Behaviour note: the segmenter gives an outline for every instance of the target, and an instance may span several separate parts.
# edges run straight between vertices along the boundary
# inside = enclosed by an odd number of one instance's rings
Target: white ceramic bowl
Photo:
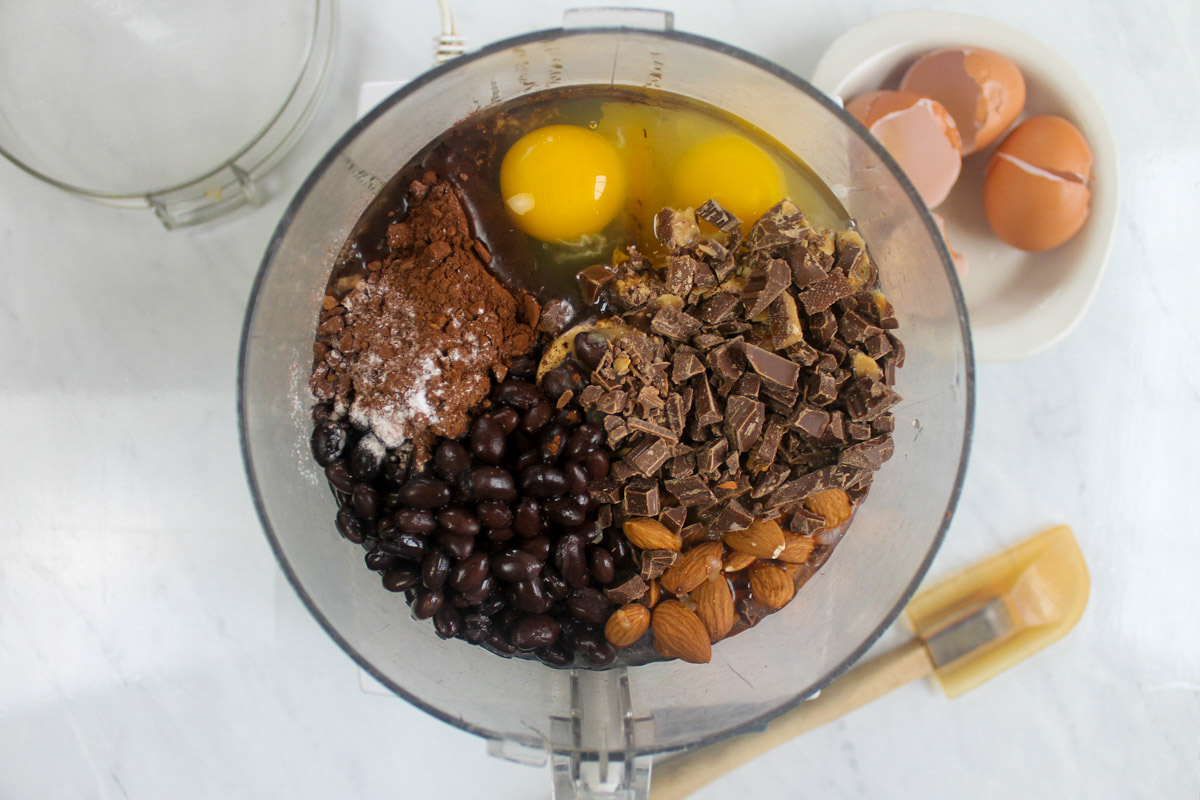
[[[896,88],[905,69],[919,56],[934,49],[952,46],[977,46],[995,50],[1011,58],[1021,70],[1027,83],[1027,102],[1022,118],[1047,113],[1066,117],[1079,128],[1091,146],[1094,157],[1091,212],[1081,231],[1066,244],[1044,253],[1027,253],[1005,245],[992,234],[983,212],[982,189],[984,171],[994,145],[964,159],[962,172],[949,198],[935,210],[945,218],[949,243],[969,259],[969,271],[962,285],[970,316],[976,356],[980,361],[1008,361],[1034,355],[1061,339],[1075,327],[1089,306],[1106,264],[1115,230],[1118,202],[1118,169],[1115,145],[1104,113],[1085,83],[1052,48],[1016,29],[981,17],[936,11],[909,11],[884,14],[848,31],[831,45],[816,67],[812,82],[825,92],[846,99],[879,88]]]

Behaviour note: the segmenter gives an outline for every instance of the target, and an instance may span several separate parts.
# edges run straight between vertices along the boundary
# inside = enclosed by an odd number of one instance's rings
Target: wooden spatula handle
[[[918,640],[913,641],[851,670],[821,692],[817,698],[804,702],[769,723],[764,731],[745,734],[664,760],[653,767],[649,797],[653,800],[681,800],[714,780],[791,739],[837,718],[913,680],[932,673],[934,666],[926,649]]]

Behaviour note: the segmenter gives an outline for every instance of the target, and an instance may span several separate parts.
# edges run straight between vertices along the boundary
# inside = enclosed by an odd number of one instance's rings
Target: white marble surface
[[[318,628],[280,578],[247,496],[235,431],[235,358],[242,311],[260,255],[291,191],[352,119],[359,83],[412,75],[426,65],[436,18],[434,2],[345,1],[341,49],[330,94],[313,128],[276,177],[273,199],[261,210],[200,229],[166,234],[151,215],[113,211],[66,197],[0,161],[0,259],[7,279],[0,300],[0,416],[0,796],[7,798],[536,797],[547,795],[546,772],[488,758],[482,741],[436,721],[397,699],[363,692],[354,666]],[[884,797],[1195,798],[1200,791],[1200,538],[1190,500],[1196,492],[1200,359],[1196,347],[1200,94],[1200,7],[1192,0],[1154,0],[1134,6],[1081,0],[941,1],[936,7],[990,15],[1053,43],[1093,88],[1110,116],[1121,153],[1124,195],[1114,256],[1089,316],[1069,339],[1030,361],[980,367],[975,451],[959,512],[931,575],[940,576],[1055,522],[1073,524],[1090,563],[1094,590],[1088,612],[1069,637],[975,692],[950,702],[928,684],[916,684],[774,752],[707,788],[698,797],[880,798]],[[898,0],[841,0],[824,3],[675,2],[678,28],[727,39],[806,75],[832,37],[869,16],[906,5]],[[476,43],[555,24],[565,3],[539,0],[502,4],[457,0],[461,29]]]

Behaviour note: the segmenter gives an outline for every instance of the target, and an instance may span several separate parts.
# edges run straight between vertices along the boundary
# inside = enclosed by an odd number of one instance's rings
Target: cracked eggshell
[[[993,232],[1006,243],[1021,250],[1036,252],[1052,249],[1066,242],[1076,234],[1086,221],[1089,211],[1092,154],[1088,144],[1075,126],[1060,116],[1043,115],[1031,118],[1020,124],[999,146],[989,162],[984,182],[984,210]]]
[[[934,208],[945,199],[958,176],[961,168],[961,138],[954,121],[944,106],[934,100],[910,92],[885,90],[865,93],[849,101],[844,107],[875,136],[896,160],[909,178],[928,207]]]
[[[967,156],[991,144],[1016,120],[1025,106],[1026,86],[1020,70],[1009,58],[995,51],[983,48],[960,47],[939,49],[922,56],[909,67],[900,84],[901,90],[913,92],[937,100],[947,109],[955,121],[962,139],[962,155]]]

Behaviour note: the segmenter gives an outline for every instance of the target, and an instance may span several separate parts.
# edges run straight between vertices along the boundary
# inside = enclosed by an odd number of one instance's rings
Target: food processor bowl
[[[645,791],[649,755],[708,743],[755,728],[822,689],[855,661],[896,617],[927,569],[949,524],[964,476],[973,416],[973,364],[965,308],[948,254],[920,198],[892,159],[851,117],[807,82],[767,61],[722,43],[671,30],[667,15],[658,29],[565,27],[502,41],[433,69],[402,88],[352,127],[310,175],[285,213],[264,256],[245,318],[239,375],[240,426],[246,467],[258,513],[284,572],[316,619],[359,665],[398,695],[451,724],[489,739],[492,753],[527,761],[554,760],[556,796],[575,796],[588,768],[600,765],[592,784],[632,798]],[[895,408],[895,455],[879,472],[849,531],[829,560],[782,611],[714,647],[712,663],[701,665],[672,661],[602,671],[553,669],[535,660],[506,659],[460,640],[440,640],[430,623],[412,618],[402,596],[388,593],[363,565],[363,551],[338,537],[333,527],[334,500],[307,448],[311,430],[307,384],[314,331],[331,266],[355,224],[381,187],[425,144],[474,111],[545,89],[575,85],[647,87],[707,103],[757,126],[801,158],[836,194],[868,243],[896,312],[908,357],[895,386],[904,399]]]

